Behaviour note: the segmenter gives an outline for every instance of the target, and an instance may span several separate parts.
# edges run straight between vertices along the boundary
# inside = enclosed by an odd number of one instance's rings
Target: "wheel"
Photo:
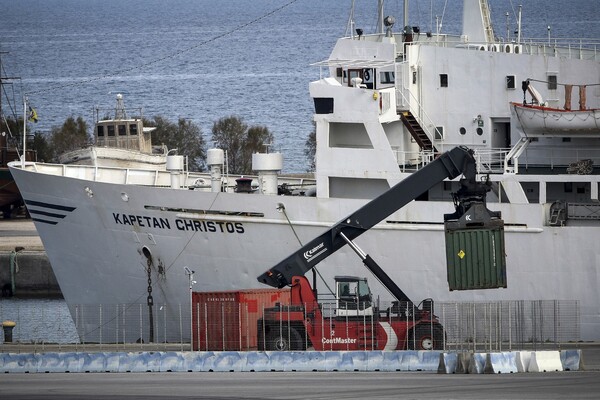
[[[411,350],[439,350],[443,349],[443,330],[440,325],[432,325],[427,324],[423,325],[418,325],[411,330],[408,335],[408,339],[407,348]]]
[[[279,328],[278,326],[274,326],[270,332],[266,335],[266,349],[269,350],[279,351],[302,350],[303,348],[302,343],[302,338],[298,331],[293,327],[288,330],[287,328]]]

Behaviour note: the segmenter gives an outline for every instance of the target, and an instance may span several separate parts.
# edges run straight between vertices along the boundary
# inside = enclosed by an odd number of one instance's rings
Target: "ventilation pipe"
[[[207,150],[207,164],[209,168],[211,179],[211,192],[220,192],[222,188],[222,174],[224,162],[224,150],[215,148]]]
[[[170,172],[171,180],[171,188],[177,189],[181,188],[181,176],[180,176],[183,171],[184,163],[184,157],[180,155],[167,155],[166,171]]]
[[[278,174],[281,170],[283,165],[283,158],[281,153],[254,153],[252,156],[252,169],[258,173],[259,193],[276,195],[278,192],[278,181],[277,183]]]

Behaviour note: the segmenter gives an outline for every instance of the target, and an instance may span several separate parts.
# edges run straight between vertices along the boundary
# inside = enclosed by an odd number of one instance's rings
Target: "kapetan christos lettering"
[[[318,245],[309,250],[308,250],[303,254],[306,261],[310,262],[313,259],[328,250],[325,246],[324,242],[323,242]]]
[[[117,213],[112,213],[114,222],[119,225],[125,225],[136,226],[144,228],[163,229],[169,230],[174,229],[181,231],[185,231],[234,234],[241,234],[245,233],[245,229],[243,223],[239,222],[232,222],[208,220],[194,220],[177,218],[173,222],[167,218],[140,215]]]

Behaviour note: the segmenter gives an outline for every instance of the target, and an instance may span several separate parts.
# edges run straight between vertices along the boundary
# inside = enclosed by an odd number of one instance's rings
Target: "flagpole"
[[[26,138],[27,118],[27,97],[25,97],[24,100],[24,108],[23,121],[24,119],[23,126],[23,146],[22,163],[22,167],[23,171],[25,168],[26,148]]]

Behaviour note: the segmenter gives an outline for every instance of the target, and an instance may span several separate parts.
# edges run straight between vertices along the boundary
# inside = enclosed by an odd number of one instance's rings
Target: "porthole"
[[[476,131],[479,136],[483,135],[483,129],[478,127]]]
[[[459,131],[461,135],[465,135],[466,133],[466,129],[463,127],[462,126],[459,130]]]

